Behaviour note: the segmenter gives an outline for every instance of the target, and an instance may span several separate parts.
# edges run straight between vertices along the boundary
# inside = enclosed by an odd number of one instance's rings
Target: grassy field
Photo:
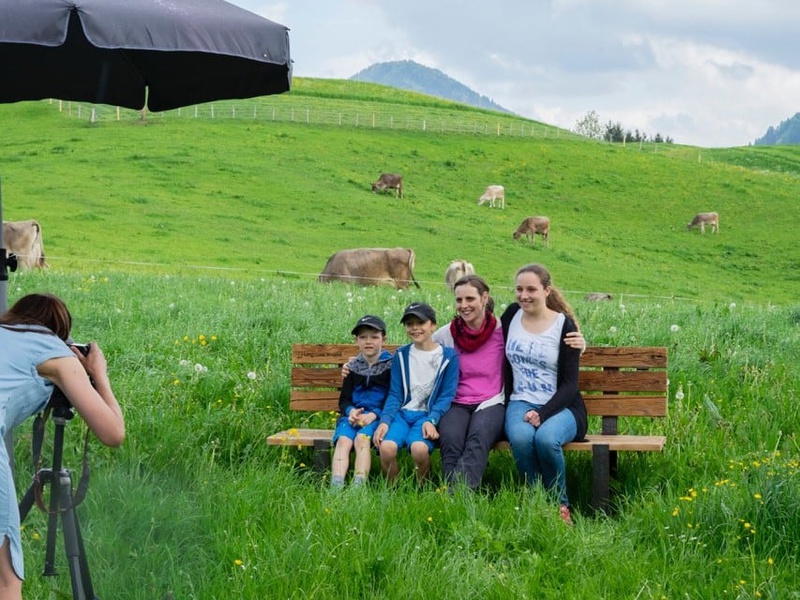
[[[659,144],[642,147],[599,144],[583,140],[455,134],[312,125],[264,120],[152,117],[145,123],[135,120],[88,122],[58,112],[57,106],[44,103],[1,106],[6,140],[0,151],[5,218],[38,218],[43,224],[47,253],[56,268],[84,267],[96,264],[126,269],[141,263],[146,271],[172,272],[188,268],[234,270],[246,276],[290,275],[306,282],[315,279],[332,253],[342,248],[384,246],[413,247],[417,256],[416,277],[426,286],[442,287],[444,269],[452,258],[465,258],[497,285],[509,285],[514,267],[533,260],[545,262],[567,291],[748,302],[793,300],[800,289],[800,256],[795,239],[800,220],[800,150],[781,148],[707,150]],[[553,224],[550,248],[512,241],[511,234],[524,216],[547,215]],[[407,197],[403,201],[370,193],[370,184],[383,170],[403,173]],[[450,104],[398,92],[392,111],[453,110]],[[685,231],[685,225],[698,211],[719,211],[722,232],[715,236]],[[486,184],[502,183],[508,192],[506,211],[476,206]],[[302,79],[294,92],[284,97],[259,99],[263,103],[296,102],[319,108],[332,101],[321,93],[303,95]],[[383,88],[359,83],[352,102],[373,100]],[[340,86],[330,85],[329,97],[344,94]],[[487,118],[484,111],[473,111],[475,118]]]
[[[579,140],[385,130],[252,120],[153,116],[144,124],[130,117],[91,124],[45,102],[0,106],[5,134],[0,160],[5,219],[40,219],[51,270],[11,274],[9,300],[34,290],[50,290],[66,298],[76,318],[75,339],[98,339],[108,355],[113,382],[126,414],[129,438],[119,451],[91,444],[92,484],[80,510],[87,553],[98,597],[128,599],[327,598],[789,598],[799,596],[800,478],[798,472],[800,325],[797,243],[800,152],[794,148],[700,149],[680,146],[620,147]],[[668,435],[664,454],[622,457],[613,517],[590,515],[590,464],[586,457],[568,455],[569,484],[576,526],[567,530],[549,498],[519,485],[509,454],[494,453],[480,493],[449,495],[435,482],[419,491],[410,477],[391,490],[375,474],[366,489],[334,492],[310,468],[311,452],[266,447],[265,436],[292,425],[328,426],[332,415],[291,416],[288,410],[289,348],[293,342],[346,342],[352,322],[367,311],[386,316],[390,342],[404,342],[398,316],[411,298],[429,301],[444,318],[453,311],[442,277],[450,258],[465,257],[488,279],[500,308],[513,299],[509,286],[515,268],[529,261],[544,262],[574,305],[590,344],[666,345],[670,352],[670,412],[666,420],[629,426]],[[422,290],[321,286],[315,280],[329,254],[341,248],[378,245],[414,247]],[[257,102],[302,102],[316,109],[368,101],[417,114],[458,110],[468,119],[493,118],[427,98],[359,85],[298,80],[295,93]],[[46,518],[33,511],[25,522],[26,598],[70,598],[63,552],[59,546],[60,577],[41,579]],[[550,248],[512,242],[511,231],[528,214],[550,215],[554,231]],[[30,423],[16,430],[17,482],[20,493],[31,483]],[[382,170],[405,174],[408,199],[374,195],[368,186]],[[721,213],[720,235],[684,231],[690,216],[707,209]],[[505,212],[475,205],[487,183],[503,183],[508,191]],[[79,470],[83,427],[68,424],[65,464]],[[586,291],[611,291],[614,302],[584,303]]]

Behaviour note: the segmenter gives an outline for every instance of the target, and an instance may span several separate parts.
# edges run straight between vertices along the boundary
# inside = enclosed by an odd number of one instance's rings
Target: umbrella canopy
[[[222,0],[0,0],[0,103],[53,98],[159,111],[220,99],[245,98],[289,91],[291,79],[288,28]]]

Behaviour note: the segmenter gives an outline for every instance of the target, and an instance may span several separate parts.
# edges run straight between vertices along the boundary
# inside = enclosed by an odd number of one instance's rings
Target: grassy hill
[[[50,290],[65,298],[74,316],[76,340],[100,340],[125,415],[127,439],[119,450],[90,443],[91,484],[79,512],[95,588],[100,598],[315,598],[494,598],[618,598],[778,598],[799,596],[800,486],[796,448],[800,447],[797,210],[800,153],[788,147],[711,150],[666,145],[612,146],[581,140],[543,124],[365,84],[299,79],[291,95],[204,107],[148,117],[96,106],[97,123],[88,122],[92,107],[36,103],[0,106],[4,135],[0,153],[5,218],[42,220],[50,271],[13,274],[8,288],[13,300],[29,291]],[[398,317],[409,296],[385,289],[318,285],[315,279],[329,253],[342,247],[398,244],[415,248],[423,290],[414,294],[449,316],[453,303],[442,282],[444,267],[454,256],[469,258],[488,279],[500,305],[513,297],[507,287],[517,266],[532,259],[544,261],[573,299],[588,290],[641,295],[618,303],[575,302],[583,331],[593,344],[668,346],[670,410],[666,418],[623,425],[668,436],[664,452],[620,456],[613,515],[591,515],[590,458],[568,453],[568,483],[576,526],[565,529],[551,500],[538,488],[521,485],[509,454],[493,452],[481,492],[443,494],[436,453],[433,484],[419,490],[406,460],[400,486],[386,487],[375,466],[368,486],[335,494],[311,468],[312,450],[268,447],[265,435],[292,426],[331,426],[331,414],[292,415],[288,409],[290,344],[347,340],[350,324],[365,312],[384,311],[392,343],[405,340]],[[69,598],[69,578],[61,545],[55,551],[61,577],[40,577],[48,528],[45,513],[31,511],[22,534],[26,565],[25,598]],[[550,248],[512,242],[511,230],[527,214],[548,214],[554,222]],[[17,491],[27,490],[33,472],[30,421],[15,430]],[[403,172],[409,198],[373,195],[369,185],[383,169]],[[716,236],[685,232],[684,222],[701,209],[720,211],[722,231]],[[66,430],[64,464],[77,474],[83,453],[83,430],[77,418]],[[477,197],[490,181],[507,185],[509,206],[504,212],[476,206]],[[45,464],[51,456],[52,429],[45,434]],[[459,122],[463,133],[441,133]],[[662,302],[672,294],[693,300]]]
[[[517,125],[546,129],[542,124],[372,84],[298,79],[292,93],[237,103],[216,103],[212,119],[207,105],[196,119],[190,109],[149,116],[146,123],[127,111],[118,122],[111,108],[101,106],[97,122],[89,123],[90,108],[71,105],[71,116],[46,102],[0,106],[6,142],[0,148],[0,171],[6,220],[36,218],[42,221],[48,258],[55,269],[128,268],[141,262],[146,270],[172,272],[190,267],[232,269],[246,276],[284,275],[313,280],[334,251],[351,247],[408,246],[417,253],[416,275],[424,286],[443,286],[443,273],[451,258],[466,258],[495,285],[509,285],[515,267],[534,260],[549,265],[559,286],[578,295],[588,291],[725,301],[784,302],[795,299],[800,288],[800,257],[795,240],[800,220],[800,149],[762,147],[709,150],[667,145],[621,146],[592,142],[564,134],[526,137],[475,133],[447,134],[399,127],[402,118],[434,122],[455,116],[465,123],[482,123],[488,131]],[[549,215],[553,234],[549,248],[512,241],[511,232],[528,215]],[[383,171],[403,173],[407,197],[401,200],[371,193],[369,184]],[[719,211],[722,232],[715,236],[686,232],[685,225],[696,212]],[[476,200],[488,183],[502,183],[508,192],[506,211],[477,206]],[[322,112],[345,115],[343,126],[303,122],[301,116]],[[397,129],[364,126],[373,115],[393,114]],[[273,120],[276,111],[291,111],[294,121]],[[352,114],[361,114],[360,127],[352,124]]]

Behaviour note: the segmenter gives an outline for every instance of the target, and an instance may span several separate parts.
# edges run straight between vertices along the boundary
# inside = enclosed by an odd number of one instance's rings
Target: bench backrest
[[[632,416],[662,417],[667,415],[667,347],[588,347],[580,359],[579,388],[583,395],[589,415],[603,417],[603,434],[617,434],[617,416]],[[338,401],[341,384],[341,366],[359,352],[354,344],[294,344],[292,350],[290,409],[298,411],[338,411]],[[386,350],[393,351],[398,345],[385,345]]]

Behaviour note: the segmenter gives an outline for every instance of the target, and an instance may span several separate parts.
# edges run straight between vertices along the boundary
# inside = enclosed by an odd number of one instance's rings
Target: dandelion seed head
[[[200,373],[198,372],[202,372],[204,368],[202,364],[198,363],[197,362],[194,366],[194,371]]]
[[[679,325],[675,324],[672,324],[670,327],[670,331],[673,332],[678,332],[680,329]]]
[[[251,380],[255,380],[257,376],[257,374],[253,371],[251,371],[247,373],[247,378]]]
[[[612,333],[612,334],[617,332],[617,328],[616,326],[612,326],[609,328],[609,332]]]

